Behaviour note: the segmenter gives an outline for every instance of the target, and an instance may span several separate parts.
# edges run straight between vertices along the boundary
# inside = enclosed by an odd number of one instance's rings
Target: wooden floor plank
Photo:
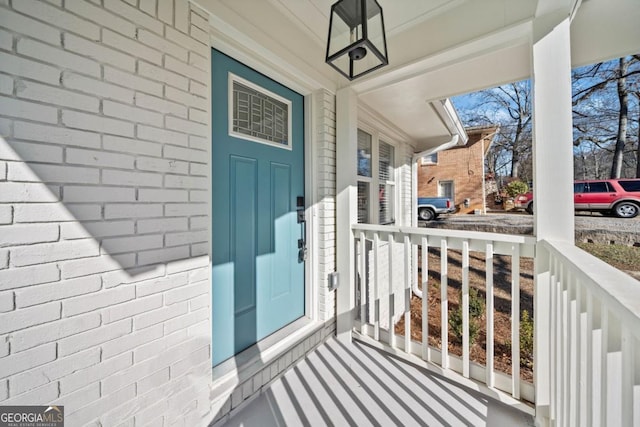
[[[226,426],[318,426],[333,425],[382,426],[395,425],[410,426],[415,425],[488,426],[507,425],[516,427],[533,426],[533,420],[531,416],[438,375],[356,341],[346,345],[332,337],[301,361],[284,375],[262,391],[260,395],[222,424]]]

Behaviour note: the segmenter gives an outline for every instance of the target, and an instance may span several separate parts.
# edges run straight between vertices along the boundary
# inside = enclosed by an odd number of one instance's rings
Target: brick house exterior
[[[458,209],[458,213],[470,213],[477,209],[485,211],[484,196],[484,157],[498,130],[498,126],[484,126],[478,127],[466,128],[469,139],[466,145],[452,148],[432,155],[423,157],[419,162],[418,181],[418,197],[444,196],[452,189],[452,198]],[[469,198],[469,205],[465,206],[464,200]]]

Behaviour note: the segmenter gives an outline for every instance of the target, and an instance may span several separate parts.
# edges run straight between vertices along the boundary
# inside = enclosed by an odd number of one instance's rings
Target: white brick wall
[[[65,406],[68,425],[168,425],[188,419],[191,425],[206,425],[213,417],[209,396],[211,381],[210,293],[208,256],[204,256],[208,243],[207,173],[209,100],[207,16],[184,0],[146,0],[60,1],[16,0],[0,3],[0,137],[0,405],[57,403]]]
[[[335,291],[328,291],[328,274],[336,270],[335,199],[335,164],[336,143],[335,122],[335,96],[326,91],[319,91],[315,97],[316,133],[319,139],[316,146],[318,161],[317,183],[318,230],[318,265],[319,311],[321,320],[327,321],[335,317]]]

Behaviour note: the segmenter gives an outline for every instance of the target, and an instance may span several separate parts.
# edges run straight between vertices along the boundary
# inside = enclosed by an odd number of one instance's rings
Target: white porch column
[[[357,95],[350,87],[338,90],[336,97],[336,218],[336,239],[337,243],[336,254],[337,270],[339,274],[340,285],[337,290],[337,335],[340,340],[351,340],[351,332],[354,320],[355,294],[356,290],[354,240],[350,225],[357,223]]]
[[[534,232],[538,240],[574,241],[573,175],[570,28],[570,19],[567,12],[566,17],[539,17],[535,24],[532,51],[533,103],[533,156],[535,208],[534,219]],[[536,414],[537,425],[546,425],[549,421],[549,405],[551,397],[550,323],[549,306],[551,288],[548,255],[538,244],[535,262],[535,327],[534,350],[535,354]]]
[[[574,238],[572,118],[570,29],[570,21],[568,17],[552,28],[534,28],[534,38],[532,50],[533,102],[533,157],[535,206],[534,231],[539,240],[546,239],[573,242]],[[543,34],[536,34],[539,30]]]

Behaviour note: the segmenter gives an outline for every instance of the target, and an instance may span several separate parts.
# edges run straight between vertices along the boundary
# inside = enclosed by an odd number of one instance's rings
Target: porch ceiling
[[[580,4],[572,24],[572,61],[574,65],[583,65],[640,51],[640,4],[635,0],[479,0],[378,0],[384,10],[390,65],[352,83],[343,78],[324,62],[325,47],[330,7],[334,0],[199,0],[200,4],[256,45],[246,48],[248,57],[257,55],[290,75],[294,81],[306,75],[306,85],[335,89],[351,85],[364,103],[410,138],[415,145],[426,150],[451,137],[451,129],[434,110],[432,101],[526,78],[530,75],[530,46],[536,28],[554,26],[557,21],[571,12],[576,3]],[[214,39],[223,50],[232,36],[221,31]]]

